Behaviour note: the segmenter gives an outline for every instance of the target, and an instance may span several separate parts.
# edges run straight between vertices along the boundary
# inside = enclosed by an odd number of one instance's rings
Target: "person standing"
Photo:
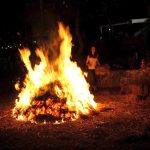
[[[86,59],[86,64],[88,68],[88,78],[87,78],[90,85],[90,89],[93,91],[96,91],[97,87],[97,84],[95,70],[97,65],[100,65],[98,58],[98,53],[97,55],[96,47],[94,46],[92,46],[90,50],[90,52]]]

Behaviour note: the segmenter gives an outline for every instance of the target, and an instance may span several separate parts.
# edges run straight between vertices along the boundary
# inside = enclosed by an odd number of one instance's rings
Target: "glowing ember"
[[[35,65],[33,68],[29,58],[31,54],[29,49],[24,49],[20,50],[21,59],[22,59],[28,72],[26,75],[22,88],[19,88],[19,81],[15,86],[17,90],[20,90],[15,106],[13,110],[13,116],[20,120],[27,120],[31,121],[39,119],[41,117],[58,120],[71,119],[75,119],[82,115],[87,115],[96,109],[96,104],[94,101],[94,96],[90,93],[89,89],[89,85],[86,81],[83,73],[76,63],[70,60],[71,57],[72,37],[69,31],[69,27],[65,28],[62,23],[59,23],[59,37],[61,41],[59,49],[59,53],[55,59],[50,59],[49,54],[51,53],[47,50],[43,49],[36,49],[36,54],[40,59],[40,63]]]

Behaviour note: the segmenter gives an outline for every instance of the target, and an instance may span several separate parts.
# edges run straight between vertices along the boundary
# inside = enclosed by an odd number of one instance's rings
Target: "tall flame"
[[[85,114],[85,115],[89,114],[92,110],[96,109],[96,104],[94,100],[94,96],[90,93],[89,89],[89,85],[86,81],[84,74],[80,68],[78,67],[76,62],[71,61],[72,36],[71,35],[68,27],[65,28],[62,23],[59,23],[59,29],[58,31],[61,42],[59,50],[59,54],[56,58],[51,60],[48,56],[48,52],[43,49],[36,49],[36,54],[40,59],[40,63],[35,65],[33,69],[29,58],[31,54],[29,49],[25,48],[25,49],[20,50],[20,56],[26,67],[28,72],[26,75],[24,82],[17,99],[15,106],[13,110],[13,116],[18,119],[27,120],[31,120],[35,118],[35,115],[47,113],[53,114],[57,112],[53,109],[49,110],[52,104],[56,109],[56,105],[49,99],[45,102],[47,106],[47,109],[43,106],[33,111],[30,111],[33,109],[32,106],[35,103],[43,103],[41,102],[36,102],[35,99],[40,96],[44,95],[46,92],[50,92],[52,95],[56,95],[60,102],[58,103],[57,107],[63,104],[63,107],[67,108],[69,112],[74,112],[71,116],[78,118],[80,114]],[[68,114],[60,116],[64,119]],[[53,116],[57,116],[56,114]],[[51,111],[54,110],[54,112]]]

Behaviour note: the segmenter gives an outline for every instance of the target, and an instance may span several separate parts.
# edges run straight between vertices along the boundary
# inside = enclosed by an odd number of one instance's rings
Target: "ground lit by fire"
[[[18,81],[15,86],[19,93],[13,110],[13,114],[14,118],[21,120],[34,121],[39,119],[43,117],[46,119],[54,119],[58,120],[67,119],[75,119],[82,115],[87,115],[91,113],[96,110],[97,105],[94,100],[94,96],[90,93],[89,89],[89,85],[85,79],[84,72],[78,67],[76,62],[71,61],[72,36],[71,35],[68,27],[64,27],[63,23],[58,23],[58,34],[59,36],[58,41],[54,44],[58,44],[60,50],[52,49],[54,50],[49,50],[45,48],[40,48],[35,51],[36,55],[40,58],[40,62],[33,67],[32,68],[31,62],[29,58],[31,54],[30,49],[26,48],[19,50],[21,58],[27,70],[27,73],[24,80],[22,88]]]

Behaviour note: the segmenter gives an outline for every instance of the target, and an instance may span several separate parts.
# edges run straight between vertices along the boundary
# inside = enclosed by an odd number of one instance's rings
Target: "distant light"
[[[131,22],[132,24],[137,23],[141,23],[145,22],[150,18],[142,18],[138,19],[131,19]]]
[[[62,4],[65,5],[65,1],[63,1]]]
[[[19,37],[21,34],[20,32],[16,32],[16,33]]]
[[[111,28],[107,29],[110,31],[111,31]]]
[[[3,49],[3,46],[0,48]]]

